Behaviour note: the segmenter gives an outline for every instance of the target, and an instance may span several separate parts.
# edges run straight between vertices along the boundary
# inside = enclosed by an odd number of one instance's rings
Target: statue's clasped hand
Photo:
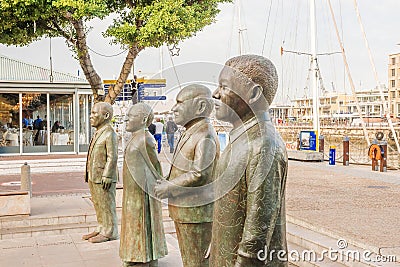
[[[109,190],[112,184],[112,180],[111,178],[103,177],[102,176],[102,180],[101,183],[104,190]]]
[[[169,196],[169,182],[164,180],[157,180],[157,183],[154,188],[154,192],[156,197],[160,199],[168,198]]]

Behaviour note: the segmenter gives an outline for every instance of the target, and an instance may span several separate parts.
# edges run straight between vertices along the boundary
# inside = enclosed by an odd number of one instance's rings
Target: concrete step
[[[291,264],[294,266],[301,267],[344,267],[345,265],[335,262],[331,260],[327,257],[321,257],[321,255],[317,253],[315,255],[308,256],[309,254],[305,252],[308,251],[306,252],[310,251],[305,248],[291,242],[288,242],[288,251],[290,256],[288,256],[289,262]]]
[[[314,253],[318,256],[316,261],[306,261],[302,260],[298,262],[294,262],[292,263],[300,267],[321,266],[340,266],[359,267],[376,266],[389,267],[400,266],[400,262],[384,262],[380,261],[379,248],[374,249],[373,247],[360,247],[358,243],[357,245],[348,242],[344,239],[339,239],[314,230],[304,226],[287,222],[287,235],[288,243],[295,248],[296,253],[307,255],[310,253]],[[399,256],[395,258],[399,261]],[[323,257],[324,261],[320,261]],[[302,251],[297,251],[298,249]]]
[[[22,238],[40,235],[55,235],[71,233],[82,233],[94,230],[97,224],[96,217],[93,209],[93,213],[85,214],[78,214],[67,216],[53,216],[49,217],[31,216],[14,216],[4,217],[0,219],[0,239]],[[163,207],[163,217],[164,229],[166,233],[175,233],[175,229],[173,221],[169,216],[168,209],[167,207]],[[117,207],[117,215],[119,219],[119,223],[120,225],[121,209]]]

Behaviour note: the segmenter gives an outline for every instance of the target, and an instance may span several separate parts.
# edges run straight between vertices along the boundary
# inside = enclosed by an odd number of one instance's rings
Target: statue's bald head
[[[108,113],[108,115],[106,119],[106,120],[110,121],[113,116],[113,109],[112,105],[106,102],[99,102],[95,104],[99,109],[100,112],[105,115],[106,114]]]
[[[179,98],[183,100],[193,99],[193,109],[197,109],[199,105],[204,105],[204,107],[199,115],[207,117],[211,114],[212,111],[214,106],[214,102],[212,98],[212,93],[210,89],[203,85],[197,84],[191,84],[189,85],[184,87],[178,94],[177,98]]]

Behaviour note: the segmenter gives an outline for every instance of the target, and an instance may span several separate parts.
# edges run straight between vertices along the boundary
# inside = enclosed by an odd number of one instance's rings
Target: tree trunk
[[[131,71],[135,59],[139,53],[143,48],[137,46],[137,44],[133,44],[129,49],[121,70],[119,77],[115,85],[114,86],[110,86],[108,93],[104,101],[113,104],[118,96],[121,92],[126,81]]]
[[[103,90],[102,84],[102,80],[94,68],[89,54],[87,43],[87,38],[86,33],[84,28],[84,24],[82,20],[76,20],[69,16],[70,21],[75,28],[76,34],[75,46],[80,65],[82,68],[86,78],[90,85],[93,93],[94,103],[100,102],[104,100],[104,96],[99,94],[99,90]]]

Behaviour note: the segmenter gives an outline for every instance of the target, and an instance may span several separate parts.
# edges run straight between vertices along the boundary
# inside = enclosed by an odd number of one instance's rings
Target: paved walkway
[[[286,196],[287,217],[289,222],[306,225],[310,228],[333,237],[344,239],[348,242],[362,247],[380,251],[384,255],[396,255],[399,262],[400,256],[400,236],[399,232],[400,212],[400,171],[390,171],[386,173],[372,172],[368,166],[329,166],[327,162],[309,163],[290,160]],[[119,240],[100,244],[93,244],[80,240],[82,233],[57,236],[44,236],[25,238],[17,238],[0,240],[0,266],[120,266],[120,261],[118,255]],[[79,195],[65,197],[36,197],[32,199],[32,217],[49,217],[55,214],[64,215],[94,213],[88,200]],[[179,267],[181,264],[176,240],[173,235],[167,235],[170,254],[160,262],[160,267],[169,266]],[[168,164],[164,157],[163,162],[166,169]]]

